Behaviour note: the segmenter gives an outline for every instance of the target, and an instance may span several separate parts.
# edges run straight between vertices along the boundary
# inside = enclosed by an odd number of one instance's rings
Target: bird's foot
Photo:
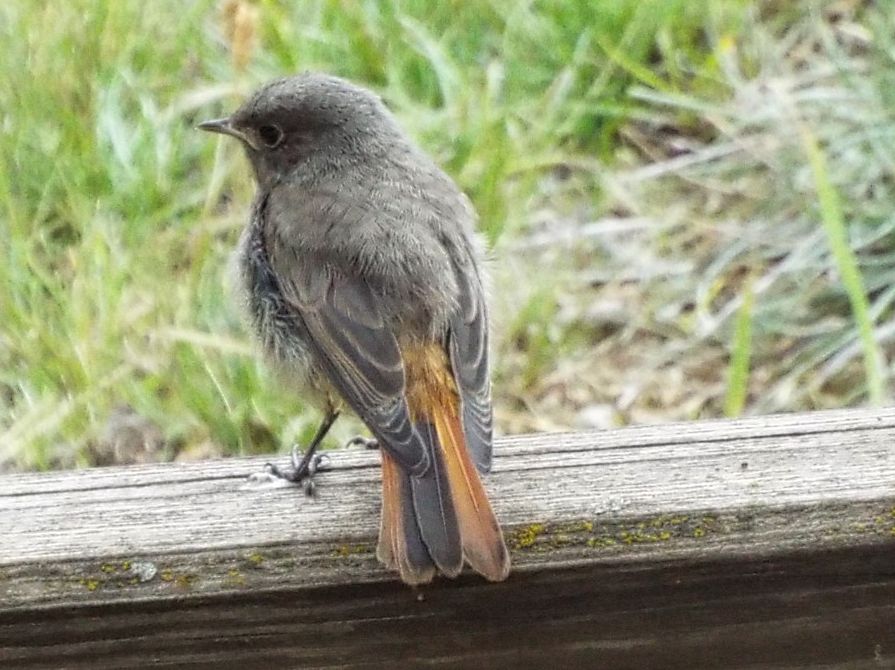
[[[268,461],[263,471],[249,476],[249,480],[253,483],[268,484],[296,484],[301,485],[306,494],[310,496],[314,495],[316,488],[314,478],[317,472],[324,471],[330,467],[330,458],[326,455],[317,453],[311,449],[303,453],[296,444],[291,451],[291,468],[283,469]]]
[[[374,438],[369,438],[359,435],[350,439],[344,444],[344,448],[360,446],[366,449],[374,450],[379,448],[379,442]]]

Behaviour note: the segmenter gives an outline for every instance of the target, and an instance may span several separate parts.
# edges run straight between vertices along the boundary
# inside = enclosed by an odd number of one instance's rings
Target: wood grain
[[[400,662],[453,667],[700,667],[895,667],[895,409],[843,411],[621,429],[617,431],[520,436],[497,441],[493,474],[486,480],[513,553],[514,575],[498,586],[468,575],[413,593],[377,565],[373,553],[378,525],[378,455],[361,449],[332,452],[333,470],[319,476],[317,497],[308,498],[295,488],[250,486],[245,476],[263,467],[263,458],[0,476],[0,668],[187,666],[192,667],[391,667]]]

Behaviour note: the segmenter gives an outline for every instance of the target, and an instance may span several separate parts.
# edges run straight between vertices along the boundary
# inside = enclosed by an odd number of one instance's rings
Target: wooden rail
[[[378,526],[378,454],[358,449],[332,453],[333,470],[320,475],[315,499],[295,489],[254,487],[245,480],[265,459],[242,459],[0,476],[0,668],[243,667],[383,667],[646,668],[895,667],[895,409],[841,411],[567,434],[543,434],[500,439],[488,485],[512,547],[514,572],[505,584],[489,584],[469,574],[413,592],[379,567],[372,553]]]

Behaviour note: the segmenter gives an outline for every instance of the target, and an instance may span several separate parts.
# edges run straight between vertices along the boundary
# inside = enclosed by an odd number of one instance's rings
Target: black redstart
[[[488,320],[483,287],[482,250],[474,231],[475,211],[453,181],[414,145],[376,95],[347,81],[322,74],[308,73],[268,83],[228,118],[201,123],[200,129],[231,135],[242,141],[259,186],[238,252],[251,320],[269,361],[323,408],[324,420],[307,451],[284,476],[298,482],[314,473],[316,449],[343,407],[354,411],[371,431],[381,450],[383,499],[377,557],[409,584],[429,583],[437,571],[453,578],[465,563],[491,581],[505,580],[511,568],[507,548],[478,473],[489,471],[492,459],[492,416],[488,354]]]

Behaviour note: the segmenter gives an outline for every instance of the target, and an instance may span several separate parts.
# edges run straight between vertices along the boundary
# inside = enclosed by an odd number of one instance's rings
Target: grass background
[[[0,470],[270,452],[307,438],[319,418],[261,368],[227,288],[229,256],[245,219],[253,187],[239,147],[194,131],[195,122],[230,111],[260,82],[298,70],[319,69],[358,80],[379,91],[407,128],[473,198],[494,254],[496,416],[500,432],[590,427],[886,402],[890,397],[895,282],[895,6],[858,0],[774,2],[657,0],[425,1],[73,0],[65,4],[6,0],[0,14]],[[360,429],[350,421],[339,423],[335,435],[345,439]]]

